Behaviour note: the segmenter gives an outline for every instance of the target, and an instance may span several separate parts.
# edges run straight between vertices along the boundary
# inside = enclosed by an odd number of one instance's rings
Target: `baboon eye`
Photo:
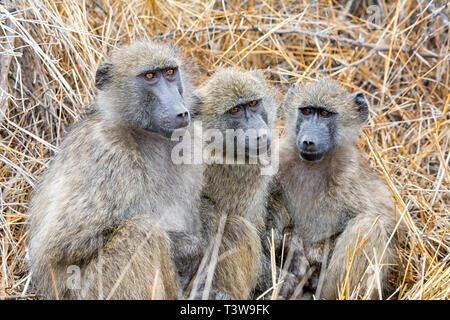
[[[322,109],[320,112],[320,115],[324,117],[328,117],[330,114],[331,113],[327,111]]]
[[[302,108],[300,109],[301,111],[304,115],[308,115],[312,113],[312,112],[311,108]]]
[[[174,69],[170,69],[168,70],[167,71],[168,76],[169,75],[173,75],[174,73]]]
[[[230,109],[230,112],[233,113],[237,113],[239,111],[239,107],[232,107],[234,108]]]
[[[247,104],[251,107],[253,107],[257,105],[257,101],[251,101]]]
[[[147,73],[145,74],[146,78],[151,79],[155,78],[154,77],[154,73]]]

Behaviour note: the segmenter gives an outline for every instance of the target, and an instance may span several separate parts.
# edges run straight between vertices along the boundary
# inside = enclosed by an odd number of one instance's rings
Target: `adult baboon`
[[[114,51],[109,62],[99,66],[94,82],[99,91],[96,103],[98,112],[77,124],[64,139],[56,156],[35,190],[31,201],[28,242],[33,282],[40,293],[47,298],[74,299],[112,298],[116,299],[177,298],[180,290],[174,259],[180,273],[192,272],[193,266],[201,256],[201,244],[197,214],[203,167],[193,165],[175,165],[171,160],[171,150],[176,142],[169,140],[175,129],[181,130],[189,125],[192,90],[182,59],[176,49],[169,45],[146,41],[139,41]],[[188,281],[192,275],[183,273],[182,283]]]

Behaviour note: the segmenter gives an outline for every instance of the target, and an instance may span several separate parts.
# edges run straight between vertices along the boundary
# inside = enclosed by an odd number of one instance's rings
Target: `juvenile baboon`
[[[171,160],[171,150],[175,143],[170,138],[173,131],[187,127],[191,123],[189,110],[192,100],[192,91],[183,62],[176,48],[169,45],[145,41],[138,41],[113,52],[109,62],[100,65],[96,73],[95,84],[99,91],[96,103],[98,112],[77,124],[64,139],[56,156],[35,190],[31,201],[28,243],[33,282],[40,293],[47,298],[74,299],[89,299],[106,298],[121,299],[176,298],[180,295],[176,264],[184,282],[190,279],[193,266],[201,256],[200,224],[198,214],[203,167],[193,165],[175,165]]]
[[[369,114],[368,103],[363,93],[358,92],[352,95],[348,93],[333,81],[324,79],[303,87],[293,86],[286,95],[284,106],[286,113],[286,137],[280,147],[280,168],[278,182],[281,198],[292,220],[294,232],[302,238],[309,261],[317,270],[322,269],[324,275],[322,285],[316,292],[316,297],[334,299],[339,297],[345,281],[347,281],[346,293],[350,295],[356,293],[367,298],[377,298],[388,286],[388,274],[392,266],[397,263],[395,248],[395,235],[391,239],[396,223],[393,199],[384,180],[369,167],[357,146],[361,124],[367,120]],[[313,277],[312,285],[315,289],[319,281],[317,272]],[[347,263],[351,265],[347,274]]]
[[[206,166],[204,174],[204,185],[202,193],[203,206],[202,215],[205,237],[210,241],[216,232],[222,214],[227,215],[222,240],[213,286],[236,299],[247,299],[255,287],[258,279],[265,271],[268,278],[266,290],[272,285],[270,278],[270,263],[262,253],[260,237],[264,228],[265,208],[269,185],[272,178],[270,175],[261,175],[261,162],[252,163],[248,161],[253,147],[255,154],[263,153],[264,146],[270,151],[272,129],[274,125],[276,110],[276,103],[273,92],[269,89],[261,72],[247,72],[234,68],[225,68],[217,71],[198,91],[201,103],[195,108],[205,129],[216,129],[223,134],[223,163],[215,162]],[[238,158],[237,141],[245,137],[245,157],[245,163],[230,163]],[[226,136],[229,129],[235,130],[234,149],[226,150]],[[257,131],[253,137],[246,134],[253,130]]]

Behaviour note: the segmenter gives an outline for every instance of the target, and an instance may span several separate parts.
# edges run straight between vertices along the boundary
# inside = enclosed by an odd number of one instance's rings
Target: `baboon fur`
[[[175,65],[179,67],[183,86],[183,99],[188,110],[192,102],[192,89],[179,53],[173,46],[146,41],[139,41],[115,50],[109,61],[112,66],[107,81],[99,92],[96,102],[97,112],[76,124],[63,140],[57,153],[33,194],[30,209],[28,246],[33,282],[39,293],[50,299],[100,299],[108,297],[114,299],[172,299],[180,296],[180,287],[173,257],[178,247],[173,247],[169,233],[192,234],[199,232],[198,209],[203,168],[199,166],[175,165],[171,160],[171,150],[175,142],[141,128],[138,124],[147,120],[148,114],[139,104],[140,90],[133,81],[136,75],[152,67],[156,68]],[[81,289],[70,289],[68,284],[71,266],[79,267],[81,279]]]
[[[397,236],[393,235],[397,220],[393,198],[385,182],[368,164],[357,145],[361,125],[368,116],[368,109],[360,111],[353,97],[332,80],[323,79],[303,87],[293,86],[286,96],[284,104],[286,115],[286,136],[280,146],[280,171],[276,179],[279,193],[271,196],[282,200],[290,216],[291,222],[283,216],[272,218],[275,222],[283,221],[277,225],[279,231],[287,224],[292,223],[293,231],[301,237],[310,264],[324,275],[320,295],[315,298],[335,299],[344,294],[351,295],[355,293],[361,297],[374,299],[380,297],[379,292],[384,294],[389,290],[388,274],[398,262],[395,247]],[[318,107],[337,114],[335,133],[336,145],[322,160],[312,162],[301,159],[296,144],[296,125],[299,109],[305,107]],[[319,279],[317,273],[312,279],[315,288]],[[342,291],[347,276],[348,284],[346,291]],[[351,266],[347,275],[347,261]],[[380,279],[380,288],[376,283]],[[271,210],[270,215],[277,215]],[[400,223],[399,230],[403,229]],[[327,266],[321,264],[325,261]]]

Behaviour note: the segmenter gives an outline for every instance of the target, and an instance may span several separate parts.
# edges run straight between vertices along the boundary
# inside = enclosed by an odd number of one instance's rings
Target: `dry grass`
[[[381,6],[368,8],[367,1],[296,1],[250,0],[243,2],[223,0],[211,1],[98,0],[94,1],[6,0],[0,4],[0,186],[0,298],[34,297],[30,290],[25,248],[27,208],[33,186],[44,170],[70,124],[78,120],[94,97],[93,78],[97,66],[118,42],[126,43],[136,38],[161,38],[172,41],[184,49],[186,57],[197,64],[198,84],[220,65],[235,65],[246,69],[255,68],[263,70],[274,86],[284,93],[289,83],[298,82],[303,83],[320,76],[331,76],[350,90],[362,90],[371,98],[371,119],[361,145],[367,152],[370,161],[385,177],[397,202],[397,215],[403,214],[408,226],[408,238],[398,249],[402,264],[391,281],[397,289],[392,298],[407,299],[446,299],[450,298],[449,144],[449,9],[446,1],[380,0]],[[361,7],[352,15],[345,10],[346,4],[362,2]],[[370,15],[377,12],[381,14],[379,21]]]

